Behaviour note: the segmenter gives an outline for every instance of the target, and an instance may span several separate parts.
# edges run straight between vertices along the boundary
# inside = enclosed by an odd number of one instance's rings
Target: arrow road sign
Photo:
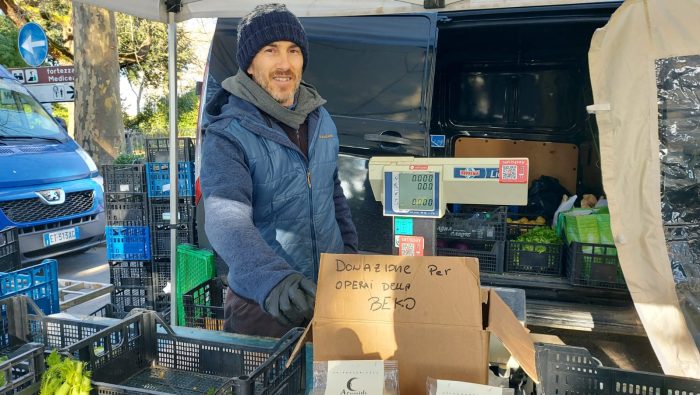
[[[20,29],[18,36],[18,43],[19,53],[26,63],[34,67],[41,65],[46,59],[48,52],[48,40],[42,28],[37,24],[33,22],[29,22]]]

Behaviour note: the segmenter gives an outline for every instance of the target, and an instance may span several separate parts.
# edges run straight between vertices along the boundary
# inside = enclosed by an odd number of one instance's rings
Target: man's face
[[[253,59],[247,71],[259,85],[269,93],[277,102],[286,107],[291,106],[294,102],[294,96],[300,84],[303,66],[303,57],[301,49],[295,43],[287,41],[277,41],[264,46],[256,55]]]

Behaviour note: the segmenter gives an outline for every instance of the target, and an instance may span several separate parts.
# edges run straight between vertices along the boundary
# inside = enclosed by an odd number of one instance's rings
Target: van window
[[[453,125],[464,126],[485,125],[499,127],[510,127],[565,131],[576,125],[578,113],[572,103],[576,103],[578,97],[581,93],[580,85],[576,73],[569,70],[550,69],[519,72],[475,72],[467,71],[453,74],[448,84],[450,105],[449,120]]]
[[[53,119],[46,111],[23,87],[16,85],[9,81],[0,79],[0,137],[43,138],[63,139],[64,135],[61,129]]]
[[[429,18],[421,16],[410,16],[403,18],[387,16],[364,18],[362,30],[356,30],[356,18],[308,18],[303,21],[309,35],[311,60],[309,67],[304,74],[304,79],[313,85],[322,87],[321,93],[327,101],[326,107],[332,115],[399,121],[417,122],[421,120],[421,104],[427,78],[426,71],[426,52],[434,25]]]

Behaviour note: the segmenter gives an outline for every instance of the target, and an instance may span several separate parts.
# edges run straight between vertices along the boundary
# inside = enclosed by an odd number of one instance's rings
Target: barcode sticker
[[[170,184],[164,184],[162,187],[162,191],[165,192],[169,192],[170,190]]]
[[[528,161],[523,159],[518,159],[514,160],[499,160],[499,183],[528,183]]]
[[[129,192],[130,190],[130,185],[128,184],[120,184],[119,187],[119,191],[122,192]]]

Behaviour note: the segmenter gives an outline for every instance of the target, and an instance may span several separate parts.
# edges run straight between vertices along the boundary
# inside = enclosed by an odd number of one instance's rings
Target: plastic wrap
[[[700,177],[700,55],[660,59],[656,61],[661,172],[661,205],[668,251],[680,304],[690,330],[694,337],[696,344],[700,345],[700,187],[698,181]]]

